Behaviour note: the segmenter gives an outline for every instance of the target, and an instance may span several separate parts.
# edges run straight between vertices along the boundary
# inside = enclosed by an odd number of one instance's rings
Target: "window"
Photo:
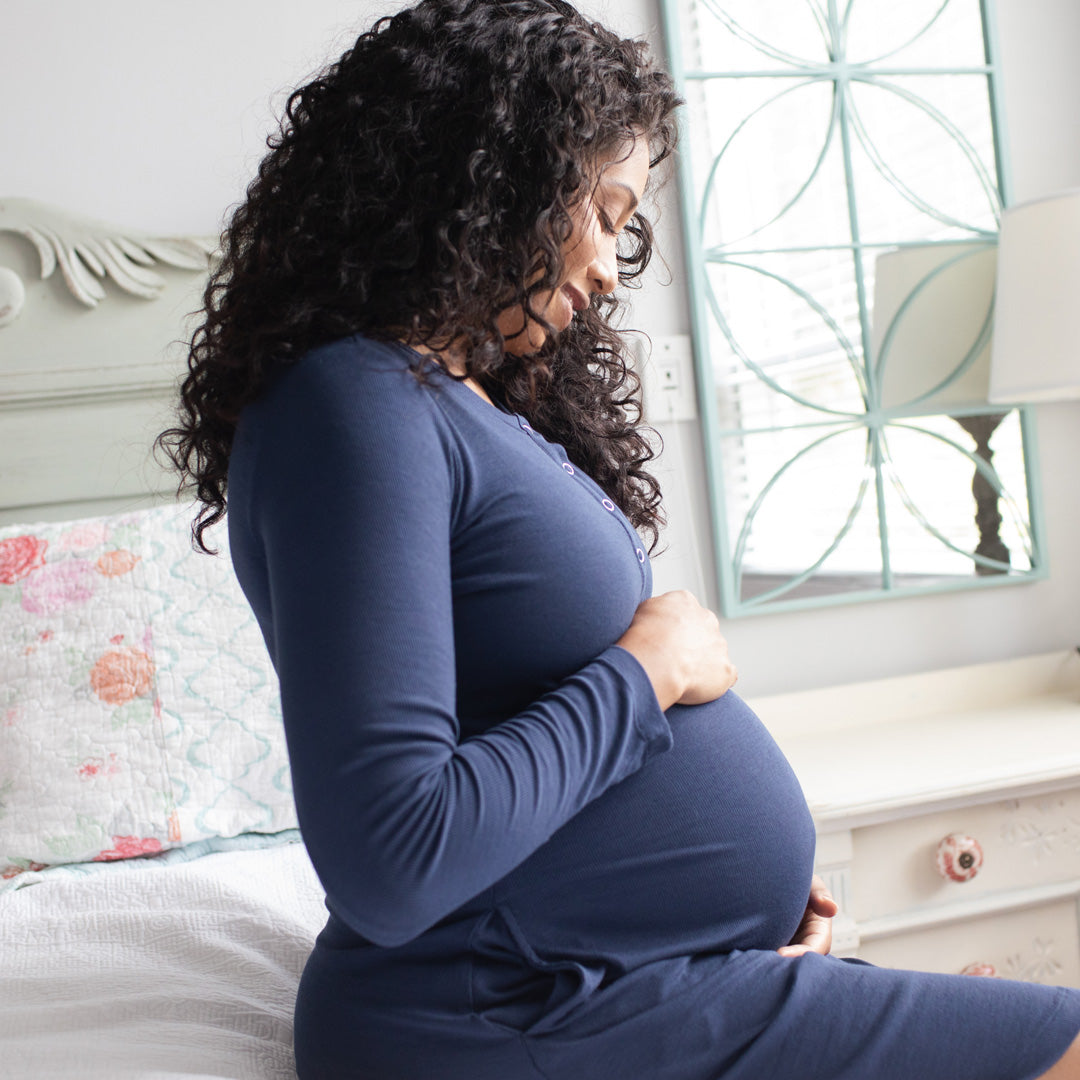
[[[726,614],[1016,581],[1043,575],[1027,459],[1032,420],[1023,409],[987,406],[984,382],[991,334],[996,237],[1006,185],[997,115],[992,10],[975,0],[662,0],[673,70],[687,100],[681,170],[702,412],[719,544],[719,573]]]

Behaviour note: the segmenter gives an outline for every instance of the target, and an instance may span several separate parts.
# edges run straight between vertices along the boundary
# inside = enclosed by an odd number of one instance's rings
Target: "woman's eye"
[[[610,218],[603,209],[598,209],[598,218],[604,232],[609,235],[618,236],[620,232],[614,225]]]

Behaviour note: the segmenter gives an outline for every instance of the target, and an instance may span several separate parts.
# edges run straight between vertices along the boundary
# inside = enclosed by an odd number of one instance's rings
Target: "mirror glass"
[[[1004,189],[996,131],[992,27],[977,0],[664,0],[674,69],[686,99],[681,174],[693,283],[695,337],[724,610],[728,615],[947,588],[965,588],[1030,578],[1041,572],[1027,459],[1031,421],[1025,410],[987,403],[997,238]]]

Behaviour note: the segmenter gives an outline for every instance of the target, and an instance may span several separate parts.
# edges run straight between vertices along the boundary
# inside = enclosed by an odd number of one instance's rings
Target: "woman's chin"
[[[538,325],[533,324],[527,333],[523,332],[513,337],[505,340],[504,350],[507,354],[517,356],[526,356],[535,354],[540,351],[548,339],[548,333]]]
[[[505,344],[504,351],[506,355],[516,356],[520,357],[534,355],[539,351],[543,343],[537,344],[530,340],[508,340]]]

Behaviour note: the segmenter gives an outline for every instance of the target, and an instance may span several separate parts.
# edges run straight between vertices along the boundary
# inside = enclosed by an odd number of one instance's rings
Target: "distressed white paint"
[[[1075,898],[1067,893],[1061,896],[1048,895],[1041,903],[1035,896],[1011,909],[983,912],[973,909],[943,923],[907,927],[905,932],[863,939],[858,955],[876,965],[954,974],[962,973],[972,963],[991,964],[999,976],[1080,988],[1080,940],[1078,936]]]

